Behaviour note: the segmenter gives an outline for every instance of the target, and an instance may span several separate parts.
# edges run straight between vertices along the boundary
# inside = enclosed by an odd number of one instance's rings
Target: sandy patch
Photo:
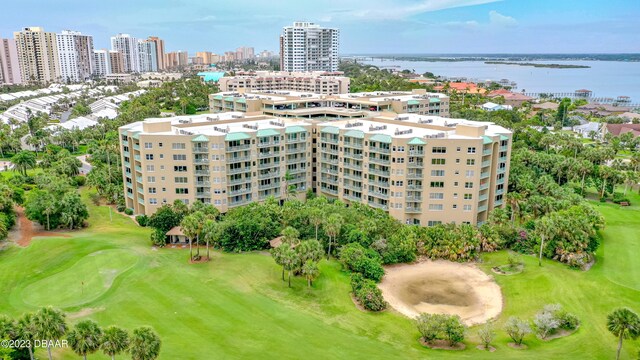
[[[99,307],[97,308],[84,308],[77,312],[67,314],[67,318],[72,320],[85,317],[97,312],[102,311],[106,308],[102,307]]]
[[[503,302],[500,287],[494,282],[492,278],[472,264],[462,264],[442,260],[434,261],[429,260],[415,264],[402,264],[385,267],[386,274],[379,286],[385,299],[394,309],[409,317],[414,318],[421,313],[438,313],[454,315],[459,315],[466,325],[473,325],[485,322],[501,314]]]
[[[16,207],[16,211],[17,217],[15,226],[9,232],[8,239],[23,247],[28,246],[34,237],[71,237],[67,234],[63,234],[57,230],[44,231],[43,227],[29,220],[24,213],[24,209],[20,207]]]

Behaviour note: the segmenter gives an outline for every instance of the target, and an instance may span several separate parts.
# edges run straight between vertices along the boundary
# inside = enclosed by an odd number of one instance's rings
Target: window
[[[476,148],[474,147],[468,147],[467,152],[469,154],[475,154],[476,152]]]
[[[152,154],[146,154],[145,156],[146,160],[152,161],[153,159],[154,161],[154,155]]]
[[[187,170],[187,166],[174,166],[174,171],[179,172],[186,172]]]
[[[428,221],[428,223],[427,223],[429,227],[430,227],[443,223],[440,221]]]
[[[184,143],[172,143],[172,149],[175,150],[182,150],[186,149],[186,144]]]
[[[153,148],[153,144],[149,142],[145,142],[144,144],[144,148],[147,149],[151,149]]]
[[[188,182],[188,178],[186,177],[175,177],[174,180],[175,183],[186,183]]]
[[[152,187],[148,188],[149,195],[150,194],[156,194],[156,192],[157,192],[155,187]]]
[[[163,147],[163,143],[161,142],[158,144],[159,148],[162,148]]]
[[[433,159],[432,160],[432,165],[445,165],[446,161],[446,159],[439,158],[435,158]]]
[[[445,205],[441,204],[429,204],[429,210],[432,211],[441,211],[445,208],[442,207]]]
[[[176,188],[175,191],[176,194],[188,194],[188,190],[190,189],[187,188]]]
[[[431,182],[430,185],[431,188],[443,188],[444,186],[444,182],[440,181],[441,182]]]
[[[397,158],[397,163],[403,163],[405,162],[405,158]]]
[[[463,186],[467,189],[469,189],[473,188],[473,182],[465,182],[465,186]]]
[[[457,147],[456,150],[458,152],[462,151],[461,150],[461,147]]]
[[[464,205],[463,207],[463,211],[466,212],[468,212],[472,210],[472,205]]]
[[[433,147],[432,149],[432,153],[443,154],[447,153],[446,152],[446,147]]]
[[[152,205],[156,205],[157,203],[157,198],[150,198],[149,200],[149,204]]]
[[[468,177],[474,177],[475,172],[472,170],[468,170],[465,172],[465,176]]]
[[[150,172],[154,172],[155,170],[155,169],[154,165],[147,165],[146,168],[147,171]]]
[[[457,204],[453,204],[452,207],[453,209],[457,209]]]
[[[429,198],[435,200],[443,200],[444,198],[444,193],[430,193]]]
[[[440,177],[445,176],[445,171],[443,170],[431,170],[431,176],[438,177]]]
[[[173,156],[173,160],[176,161],[186,161],[186,154],[174,154]]]
[[[155,176],[148,176],[147,178],[147,182],[151,183],[155,183]]]
[[[470,193],[465,193],[464,196],[464,200],[471,200],[472,198],[472,194]]]
[[[467,165],[470,166],[475,165],[475,159],[467,159],[466,162]]]

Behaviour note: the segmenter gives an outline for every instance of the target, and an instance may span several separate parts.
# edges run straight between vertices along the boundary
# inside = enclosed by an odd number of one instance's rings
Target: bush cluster
[[[380,311],[385,310],[388,304],[384,299],[380,290],[374,281],[363,277],[360,273],[353,273],[351,277],[351,286],[354,295],[360,304],[366,309],[372,311]]]
[[[339,260],[344,267],[349,270],[361,274],[364,278],[379,282],[384,275],[384,271],[380,257],[380,255],[375,251],[371,249],[366,249],[358,243],[351,243],[342,247],[339,256]]]
[[[423,313],[415,319],[418,330],[421,335],[423,340],[428,343],[437,340],[447,340],[451,346],[453,346],[464,340],[465,327],[458,315],[433,314]]]

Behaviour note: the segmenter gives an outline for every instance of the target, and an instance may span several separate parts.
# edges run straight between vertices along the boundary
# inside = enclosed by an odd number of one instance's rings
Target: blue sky
[[[42,26],[48,31],[58,32],[64,29],[78,30],[94,36],[95,47],[109,47],[109,37],[120,32],[128,33],[141,38],[154,35],[165,39],[167,50],[209,51],[222,52],[241,46],[254,46],[257,50],[278,50],[278,37],[282,27],[298,20],[312,21],[324,25],[341,29],[341,53],[521,53],[640,52],[640,0],[267,0],[113,0],[107,1],[77,0],[22,0],[2,3],[0,18],[0,37],[12,37],[12,32],[27,26]]]

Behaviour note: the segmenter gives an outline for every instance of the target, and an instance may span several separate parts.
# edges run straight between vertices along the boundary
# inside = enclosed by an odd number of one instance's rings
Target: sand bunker
[[[440,260],[436,261],[426,261],[415,264],[402,264],[387,267],[385,276],[379,286],[386,301],[396,310],[409,317],[413,318],[422,313],[439,313],[455,315],[459,315],[466,325],[472,325],[485,322],[499,315],[502,310],[502,296],[500,288],[491,277],[480,270],[474,265],[456,263]]]

